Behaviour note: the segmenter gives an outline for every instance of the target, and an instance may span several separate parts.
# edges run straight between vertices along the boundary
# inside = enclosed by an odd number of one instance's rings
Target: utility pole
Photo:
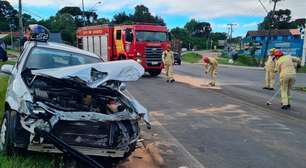
[[[274,17],[277,4],[280,0],[272,0],[274,3],[272,12],[271,17],[271,25],[269,26],[267,39],[266,41],[265,48],[263,54],[263,59],[265,60],[267,56],[267,54],[269,47],[270,40],[272,31],[272,27],[274,24]],[[263,63],[264,65],[264,60]]]
[[[85,21],[86,23],[85,18],[85,11],[84,0],[82,0],[82,11],[83,23],[84,27],[86,25]]]
[[[20,49],[21,47],[21,43],[24,37],[23,32],[23,24],[22,9],[22,0],[19,0],[19,37]]]
[[[229,51],[229,46],[232,47],[231,45],[233,36],[233,30],[234,26],[238,25],[237,24],[231,23],[226,25],[230,26],[228,27],[229,29],[229,37],[228,44],[229,44],[228,49]]]
[[[228,24],[227,25],[229,26],[230,32],[229,40],[231,44],[233,32],[233,26],[236,26],[236,24],[232,23]]]
[[[14,48],[13,41],[13,24],[10,24],[10,34],[11,46],[12,50]]]
[[[306,24],[305,22],[304,35],[304,41],[303,50],[302,61],[301,65],[304,66],[305,66],[306,56]]]

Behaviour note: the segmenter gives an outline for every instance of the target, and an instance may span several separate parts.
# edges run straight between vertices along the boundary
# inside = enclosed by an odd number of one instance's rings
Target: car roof
[[[80,49],[73,46],[68,45],[64,44],[57,43],[51,42],[37,42],[36,46],[38,47],[42,47],[46,48],[62,50],[70,52],[78,53],[81,54],[94,57],[96,58],[100,58],[99,56],[91,52],[90,52],[83,50]],[[34,41],[33,43],[35,43]]]

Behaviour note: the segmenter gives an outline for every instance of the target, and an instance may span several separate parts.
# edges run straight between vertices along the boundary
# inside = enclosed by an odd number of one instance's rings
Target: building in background
[[[285,54],[295,56],[301,57],[302,56],[303,46],[303,40],[301,37],[301,33],[299,29],[284,29],[280,30],[272,30],[270,38],[269,47],[269,49],[274,48],[281,49]],[[243,47],[247,53],[255,57],[262,57],[264,54],[266,46],[266,41],[268,38],[268,30],[263,30],[261,31],[248,31],[246,36],[244,40],[243,41]]]

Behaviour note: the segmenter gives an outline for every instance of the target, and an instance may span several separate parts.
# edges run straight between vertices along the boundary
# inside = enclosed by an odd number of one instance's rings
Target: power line
[[[269,13],[268,9],[267,9],[261,0],[258,0],[261,5],[266,12],[267,13]]]
[[[44,18],[39,15],[29,10],[25,9],[23,9],[23,11],[28,13],[41,19],[42,19]]]

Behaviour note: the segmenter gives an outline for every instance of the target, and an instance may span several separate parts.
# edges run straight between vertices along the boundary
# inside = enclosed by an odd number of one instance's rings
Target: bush
[[[236,61],[237,62],[241,64],[241,65],[250,66],[257,66],[258,64],[256,59],[252,57],[244,55],[239,55]]]
[[[182,61],[190,63],[199,63],[201,61],[202,57],[200,54],[195,53],[191,52],[191,53],[184,54],[182,57]]]

